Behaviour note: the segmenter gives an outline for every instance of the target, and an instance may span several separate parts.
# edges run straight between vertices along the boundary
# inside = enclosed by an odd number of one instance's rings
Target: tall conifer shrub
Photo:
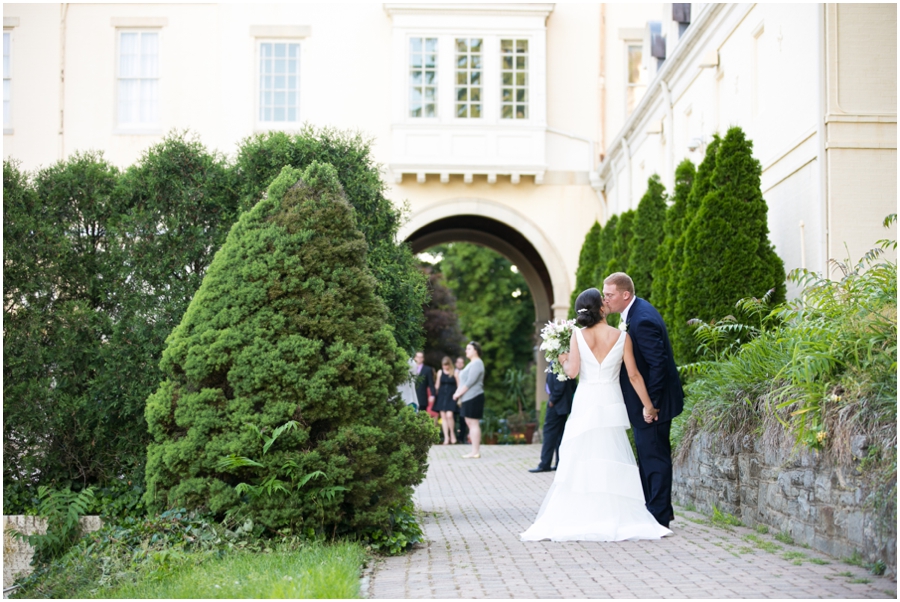
[[[359,135],[351,135],[327,128],[306,127],[303,131],[293,135],[282,132],[269,132],[255,135],[242,141],[235,164],[235,171],[241,207],[247,209],[255,205],[284,165],[302,169],[314,161],[327,162],[335,168],[347,199],[357,212],[357,225],[366,238],[368,267],[376,279],[376,292],[385,302],[389,310],[388,321],[393,327],[394,336],[400,346],[408,352],[423,348],[423,308],[428,296],[426,278],[418,269],[418,263],[407,244],[395,242],[402,215],[384,195],[385,185],[371,155],[370,144]]]
[[[633,237],[633,227],[636,210],[631,209],[620,214],[616,226],[613,244],[612,253],[606,265],[606,275],[616,272],[627,272],[629,268],[629,263],[631,244]]]
[[[171,507],[205,508],[219,515],[247,516],[270,530],[290,528],[329,533],[361,532],[374,527],[389,529],[389,509],[409,501],[413,488],[424,476],[428,448],[437,438],[431,421],[393,400],[398,384],[408,376],[405,354],[394,341],[383,302],[375,294],[376,283],[366,265],[366,243],[332,166],[315,162],[302,172],[286,167],[269,188],[267,197],[239,218],[213,261],[179,326],[171,334],[160,365],[167,376],[147,402],[146,415],[153,441],[148,450],[145,502],[155,510]]]
[[[578,267],[576,271],[576,282],[570,300],[569,318],[575,318],[575,301],[579,293],[588,288],[599,286],[594,277],[599,259],[599,248],[603,227],[596,221],[586,235],[580,254]]]
[[[664,237],[660,245],[654,263],[653,271],[652,296],[653,303],[670,329],[674,326],[674,312],[668,302],[668,288],[672,273],[672,257],[677,239],[684,228],[683,224],[687,201],[696,171],[692,162],[688,159],[684,159],[677,167],[675,173],[675,187],[672,197],[673,201],[667,210],[663,229]]]
[[[655,174],[648,179],[648,187],[639,204],[634,218],[632,239],[629,246],[628,273],[634,283],[636,294],[654,304],[652,296],[653,268],[664,234],[664,228],[667,206],[667,194],[659,176]]]
[[[768,290],[773,289],[772,302],[776,304],[784,301],[786,292],[784,265],[768,239],[767,208],[760,188],[761,166],[752,155],[752,144],[739,127],[731,127],[721,141],[711,179],[711,190],[704,196],[699,210],[685,233],[684,262],[679,281],[680,292],[677,305],[677,314],[688,319],[698,318],[707,322],[716,321],[734,313],[735,303],[742,298],[763,296]]]
[[[619,219],[619,215],[613,215],[608,220],[601,233],[598,248],[598,256],[596,268],[593,278],[597,284],[597,288],[602,288],[603,279],[611,273],[607,271],[607,266],[613,255],[613,251],[616,238],[616,232]]]
[[[711,189],[711,176],[715,166],[716,156],[721,140],[718,134],[714,134],[713,139],[707,146],[703,160],[697,169],[689,194],[687,195],[681,229],[676,239],[669,262],[670,271],[665,304],[672,318],[672,322],[666,322],[671,336],[675,358],[678,364],[687,363],[687,358],[692,357],[695,346],[691,327],[688,323],[689,318],[679,311],[678,301],[681,294],[680,279],[684,264],[684,250],[687,230],[697,213],[703,198]]]

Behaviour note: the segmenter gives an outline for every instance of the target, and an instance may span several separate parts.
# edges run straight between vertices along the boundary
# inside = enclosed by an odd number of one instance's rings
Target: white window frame
[[[255,41],[253,103],[254,116],[253,120],[257,131],[282,130],[301,130],[303,121],[303,82],[305,47],[303,38],[281,37],[257,37]],[[261,97],[262,93],[263,73],[261,68],[262,44],[279,44],[277,43],[294,44],[298,45],[297,70],[297,108],[296,121],[265,121],[261,114],[262,106]]]
[[[624,39],[624,70],[625,74],[624,83],[624,117],[627,120],[640,103],[644,95],[647,93],[648,83],[633,84],[629,82],[630,72],[630,63],[629,56],[631,47],[640,47],[642,55],[641,59],[641,70],[644,70],[644,53],[645,49],[642,40],[634,39]],[[644,90],[641,98],[637,99],[633,107],[630,110],[628,104],[629,91],[632,89],[637,89],[642,87]],[[646,79],[646,71],[643,78]]]
[[[451,76],[453,95],[453,102],[450,108],[450,114],[452,119],[459,122],[474,123],[481,122],[490,113],[487,109],[487,103],[489,96],[485,96],[486,88],[485,84],[490,78],[487,73],[488,60],[487,62],[488,46],[485,35],[473,33],[453,36],[451,40],[453,47],[453,72]],[[480,85],[474,86],[468,83],[462,86],[457,83],[457,78],[459,71],[457,62],[460,55],[457,45],[458,40],[465,40],[467,49],[465,56],[470,57],[474,54],[478,55],[481,60],[481,66],[477,69],[480,73]],[[480,40],[480,53],[471,53],[471,42],[474,38]],[[466,101],[459,101],[457,96],[458,90],[461,86],[467,90]],[[472,104],[479,105],[480,116],[475,117],[470,116]],[[462,117],[458,115],[458,104],[465,104],[467,116]],[[471,101],[471,91],[474,87],[478,89],[480,98],[476,101]],[[466,71],[467,77],[473,70],[468,61]]]
[[[441,65],[442,55],[439,37],[435,35],[429,36],[421,36],[411,35],[407,37],[406,52],[407,74],[406,117],[417,122],[434,122],[441,118],[441,87],[440,82],[442,70]],[[423,74],[423,83],[419,86],[414,86],[410,80],[412,69],[413,71],[411,42],[414,38],[421,40],[423,45],[422,56],[426,54],[424,47],[426,40],[434,39],[436,46],[436,62],[434,70],[436,76],[432,86],[427,86],[424,81],[426,69],[424,65],[420,68]],[[423,88],[422,107],[423,114],[419,116],[413,116],[411,103],[410,92],[413,87]],[[433,87],[435,91],[435,98],[433,103],[435,107],[434,116],[429,117],[424,114],[424,109],[426,102],[423,91],[427,87]]]
[[[499,72],[500,85],[499,114],[501,122],[529,122],[531,112],[531,80],[532,76],[531,41],[529,36],[500,36],[499,40],[498,51],[500,59]],[[524,72],[525,76],[525,84],[520,86],[514,80],[511,86],[506,86],[502,80],[504,70],[502,62],[503,57],[502,44],[503,40],[510,40],[513,45],[512,59],[514,59],[512,69],[507,71],[511,72],[514,77],[520,72],[517,68],[515,59],[519,58],[518,47],[518,42],[525,42],[527,49],[524,54],[526,65]],[[511,88],[514,98],[509,102],[504,101],[502,96],[503,88]],[[526,109],[526,116],[521,118],[516,116],[516,106],[524,105]],[[526,99],[520,103],[515,97],[518,89],[524,89],[526,93]],[[512,116],[503,118],[503,105],[508,105],[512,107]]]
[[[12,100],[13,94],[13,80],[14,62],[13,57],[14,39],[13,28],[7,27],[3,29],[4,38],[9,35],[9,73],[4,72],[4,89],[7,79],[10,83],[9,116],[9,122],[5,120],[6,115],[4,111],[4,120],[3,129],[4,135],[11,135],[14,133],[13,122],[13,104]]]
[[[162,134],[162,102],[163,96],[162,59],[163,36],[161,27],[116,27],[115,32],[116,37],[115,44],[115,71],[114,78],[115,82],[114,89],[115,132],[125,134]],[[122,34],[135,33],[140,34],[153,33],[157,35],[158,45],[157,53],[158,69],[156,79],[158,83],[157,92],[157,120],[153,122],[121,122],[119,102],[120,85],[121,75],[121,44]]]

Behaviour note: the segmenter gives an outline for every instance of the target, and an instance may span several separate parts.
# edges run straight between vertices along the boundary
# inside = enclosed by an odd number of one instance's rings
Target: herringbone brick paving
[[[461,459],[469,446],[435,446],[430,452],[428,476],[415,492],[416,504],[423,514],[422,525],[427,541],[407,555],[379,560],[370,574],[367,596],[380,598],[896,598],[896,583],[812,550],[782,544],[745,527],[722,527],[710,524],[702,515],[676,508],[677,517],[671,526],[676,535],[657,541],[617,542],[519,542],[519,534],[530,525],[553,478],[553,473],[528,474],[527,469],[538,465],[539,445],[483,446],[481,460]],[[767,553],[752,536],[779,549]],[[830,564],[813,564],[813,558]]]

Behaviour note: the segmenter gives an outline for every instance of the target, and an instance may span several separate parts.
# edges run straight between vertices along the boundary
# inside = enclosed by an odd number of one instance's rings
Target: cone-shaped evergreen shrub
[[[664,226],[664,237],[659,247],[654,263],[651,301],[663,318],[670,330],[674,321],[674,312],[668,303],[668,287],[672,271],[671,261],[676,241],[683,229],[683,224],[687,201],[696,171],[692,162],[688,159],[684,159],[677,167],[675,173],[675,185],[672,205],[667,209]]]
[[[669,330],[676,362],[680,364],[686,363],[696,347],[692,334],[693,330],[688,323],[689,318],[679,312],[680,280],[684,262],[684,249],[686,238],[686,231],[695,217],[703,198],[710,190],[712,173],[715,168],[716,155],[721,139],[718,134],[714,134],[713,139],[707,146],[703,160],[697,169],[691,188],[686,200],[680,231],[676,239],[669,262],[670,270],[667,287],[666,302],[667,311],[671,313],[672,321],[666,321]]]
[[[408,245],[395,242],[402,215],[384,195],[385,185],[371,155],[370,144],[359,135],[351,135],[327,128],[307,127],[292,136],[283,132],[269,132],[253,136],[242,141],[235,164],[235,171],[239,186],[240,203],[244,210],[254,206],[284,165],[302,169],[316,161],[329,163],[335,168],[347,199],[357,212],[357,225],[364,235],[368,246],[367,258],[368,266],[376,280],[376,293],[384,300],[389,312],[388,321],[393,327],[393,334],[400,347],[411,353],[424,345],[422,306],[428,301],[426,279],[418,269],[417,262]]]
[[[594,278],[597,268],[600,238],[602,234],[602,227],[596,220],[585,238],[580,254],[578,267],[576,271],[576,281],[574,289],[571,296],[569,314],[570,319],[575,317],[575,302],[579,294],[585,289],[598,286],[597,282]]]
[[[720,143],[711,180],[712,187],[702,200],[699,210],[685,233],[684,262],[679,284],[677,314],[688,319],[698,318],[707,322],[717,321],[734,313],[735,303],[742,298],[763,296],[769,289],[775,289],[771,301],[776,304],[784,301],[786,291],[784,266],[768,239],[767,208],[760,187],[761,166],[752,155],[752,144],[739,127],[731,127]]]
[[[664,236],[664,228],[667,206],[667,194],[659,176],[655,174],[648,179],[648,187],[637,208],[632,229],[633,237],[629,246],[628,273],[634,283],[636,294],[654,304],[652,296],[653,268],[659,248]]]
[[[607,266],[613,255],[614,244],[616,239],[616,232],[619,219],[619,215],[613,215],[608,220],[601,233],[599,244],[597,263],[594,275],[594,282],[598,283],[598,288],[602,288],[603,279],[611,273],[607,271]]]
[[[270,530],[286,528],[327,533],[360,533],[372,528],[390,529],[389,509],[408,502],[413,488],[425,475],[427,450],[437,437],[431,421],[394,401],[396,386],[408,375],[404,356],[392,336],[384,304],[374,293],[376,283],[366,267],[366,240],[356,226],[354,214],[330,165],[314,162],[302,171],[286,167],[269,187],[267,197],[241,216],[215,257],[179,326],[170,335],[160,366],[168,377],[147,401],[146,417],[153,440],[148,449],[145,500],[151,508],[181,507],[249,517]]]
[[[633,238],[633,226],[636,211],[632,209],[624,212],[620,214],[616,226],[612,252],[606,266],[606,275],[616,272],[627,272],[629,269],[629,259],[631,246],[631,242]]]

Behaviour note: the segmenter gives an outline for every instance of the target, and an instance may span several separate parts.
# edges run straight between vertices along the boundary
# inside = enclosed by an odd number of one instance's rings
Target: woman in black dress
[[[436,380],[435,386],[437,393],[437,397],[433,410],[440,413],[443,436],[443,445],[456,444],[454,417],[454,411],[457,407],[457,403],[453,398],[459,383],[457,375],[450,358],[445,356],[441,363],[442,368]]]

